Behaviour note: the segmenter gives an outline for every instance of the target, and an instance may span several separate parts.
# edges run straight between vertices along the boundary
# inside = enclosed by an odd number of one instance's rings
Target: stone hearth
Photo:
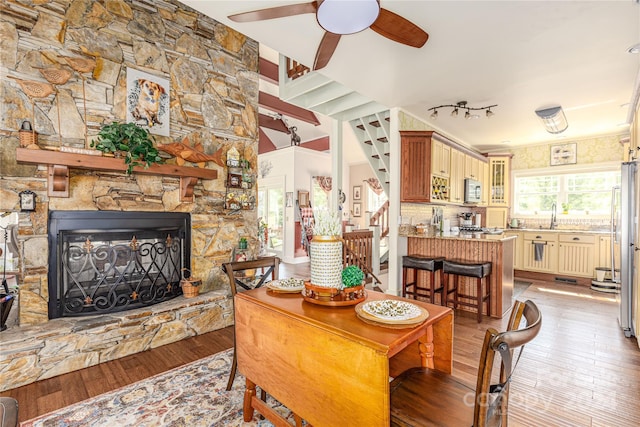
[[[225,291],[212,291],[194,298],[179,297],[154,306],[101,316],[66,318],[54,319],[43,325],[10,328],[1,334],[2,346],[0,352],[0,363],[3,380],[0,384],[0,391],[24,385],[105,362],[229,326],[233,324],[232,302]]]

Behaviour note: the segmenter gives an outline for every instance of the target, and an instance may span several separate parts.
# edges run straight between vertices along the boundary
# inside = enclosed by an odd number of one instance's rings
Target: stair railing
[[[286,71],[287,75],[291,80],[295,80],[295,79],[304,75],[310,71],[308,67],[298,62],[287,57],[286,60]]]
[[[382,283],[378,277],[373,272],[372,265],[373,255],[372,257],[373,234],[372,230],[359,230],[357,231],[343,233],[343,268],[352,265],[358,266],[365,274],[365,280],[367,283],[371,282],[371,277],[378,284]]]
[[[379,226],[381,230],[381,237],[386,237],[389,233],[389,201],[387,201],[370,217],[369,226]]]

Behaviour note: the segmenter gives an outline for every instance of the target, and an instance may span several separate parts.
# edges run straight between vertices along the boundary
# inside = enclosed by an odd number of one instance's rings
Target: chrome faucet
[[[557,206],[555,202],[553,202],[551,208],[551,218],[550,229],[554,230],[557,226],[557,216],[556,218],[557,212]]]

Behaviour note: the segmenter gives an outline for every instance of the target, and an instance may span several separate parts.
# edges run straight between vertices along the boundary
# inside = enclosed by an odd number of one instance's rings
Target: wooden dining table
[[[400,328],[376,324],[358,317],[354,306],[328,306],[305,301],[299,293],[277,293],[265,288],[259,288],[235,295],[235,327],[238,370],[246,377],[246,385],[243,408],[245,421],[251,421],[256,409],[276,426],[289,426],[281,415],[256,396],[256,385],[262,389],[295,414],[296,421],[303,419],[314,427],[355,426],[390,426],[389,359],[416,341],[415,364],[451,373],[452,365],[453,311],[449,308],[412,300],[407,300],[427,310],[429,315],[423,323]],[[390,299],[406,299],[368,290],[366,301]]]

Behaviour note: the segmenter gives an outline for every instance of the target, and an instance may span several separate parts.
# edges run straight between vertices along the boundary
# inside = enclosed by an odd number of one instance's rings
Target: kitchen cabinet
[[[432,150],[431,145],[431,139],[433,132],[429,131],[400,131],[401,139],[401,202],[429,202],[431,199],[431,154]]]
[[[481,172],[481,161],[477,158],[471,155],[465,154],[464,157],[464,178],[475,179],[473,180],[482,181]]]
[[[531,232],[523,232],[523,270],[547,273],[554,273],[557,271],[558,259],[558,238],[557,233]]]
[[[597,262],[595,267],[599,267],[606,268],[610,269],[612,260],[611,253],[611,235],[603,235],[598,237],[598,249]],[[620,256],[619,245],[615,243],[615,263],[617,269],[620,265]]]
[[[572,276],[585,277],[593,277],[594,274],[597,248],[595,235],[580,233],[560,233],[558,236],[558,274],[564,274]]]
[[[482,193],[482,197],[480,205],[485,206],[489,205],[488,204],[490,190],[489,187],[489,167],[488,162],[480,161],[481,169],[481,177]]]
[[[450,176],[451,148],[455,143],[432,131],[401,131],[401,202],[450,202]]]
[[[511,155],[489,155],[489,195],[488,206],[501,207],[509,207],[509,195],[510,188],[509,184],[510,178],[510,165]]]
[[[515,236],[516,238],[514,245],[514,269],[523,270],[523,232],[513,231],[505,231],[504,236],[508,237]]]
[[[455,149],[451,149],[450,182],[450,191],[449,198],[450,202],[460,204],[464,203],[464,168],[466,155],[460,151]]]
[[[507,220],[509,212],[509,208],[495,208],[487,207],[485,215],[486,217],[485,222],[485,226],[489,228],[501,228],[503,229],[507,227]]]
[[[431,168],[432,174],[444,177],[450,177],[451,147],[445,143],[436,139],[432,139]]]

